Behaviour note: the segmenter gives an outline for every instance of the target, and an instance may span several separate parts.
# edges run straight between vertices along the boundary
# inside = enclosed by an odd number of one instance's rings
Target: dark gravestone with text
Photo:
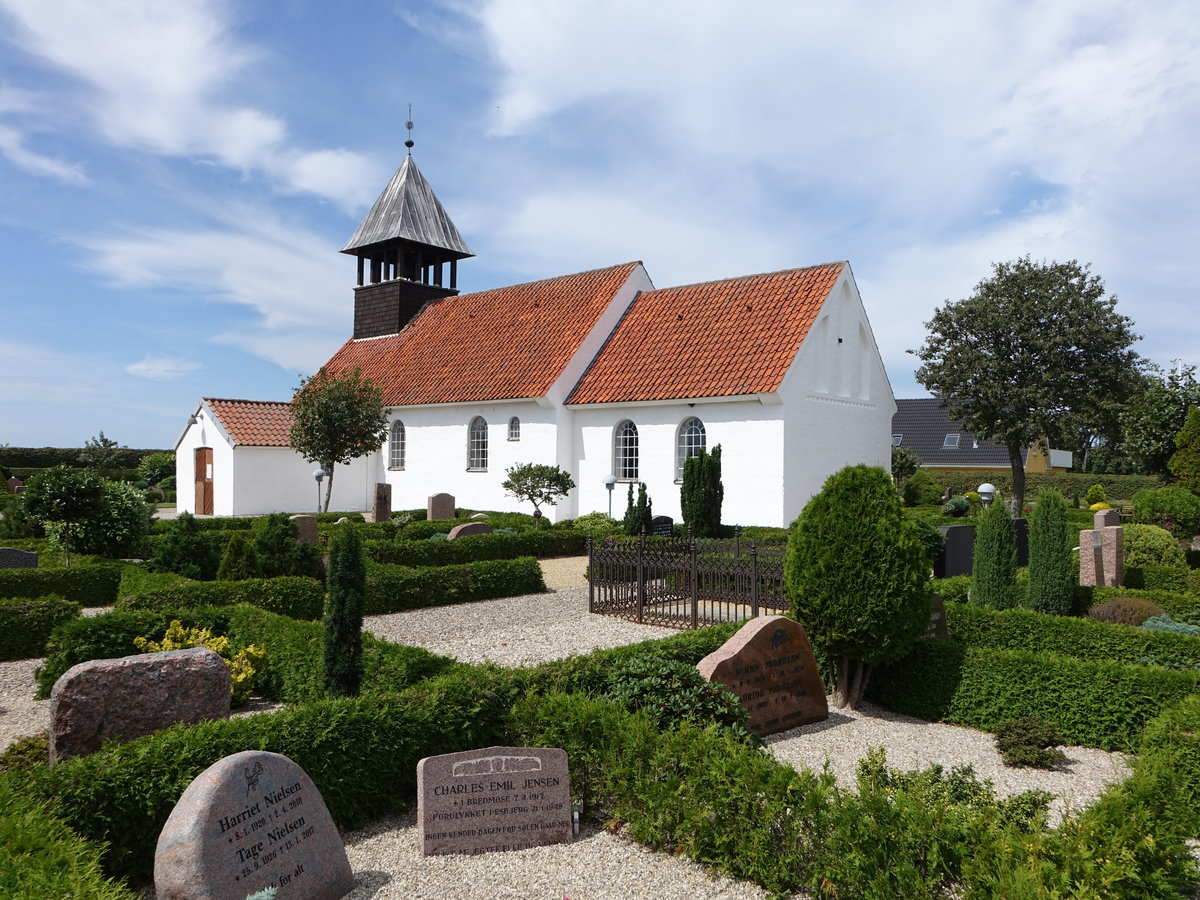
[[[943,547],[934,563],[934,577],[941,578],[972,574],[973,559],[974,525],[955,525],[939,527],[943,535]]]
[[[566,752],[557,748],[493,747],[423,758],[418,764],[418,828],[421,855],[468,854],[522,849],[572,840],[572,815]]]
[[[651,535],[656,536],[672,536],[674,523],[672,518],[668,516],[654,516],[651,520]]]
[[[750,715],[750,727],[764,736],[828,718],[827,700],[811,647],[803,628],[798,622],[783,616],[761,616],[751,620],[721,647],[700,661],[696,667],[708,681],[724,684],[737,696]]]
[[[288,757],[263,751],[246,751],[227,756],[200,774],[184,791],[161,832],[155,852],[154,875],[157,900],[239,900],[268,887],[277,887],[277,900],[337,900],[354,889],[354,878],[342,841],[321,796],[309,776]]]
[[[14,548],[0,547],[0,568],[38,568],[38,553]]]

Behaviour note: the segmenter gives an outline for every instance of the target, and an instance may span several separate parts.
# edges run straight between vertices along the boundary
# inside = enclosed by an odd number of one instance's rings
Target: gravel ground
[[[479,856],[419,857],[414,812],[409,811],[344,835],[357,883],[350,900],[387,900],[391,898],[450,898],[456,900],[531,898],[614,900],[645,897],[648,884],[657,898],[736,900],[766,896],[756,885],[727,878],[711,878],[700,865],[647,850],[617,835],[585,828],[574,844]],[[1037,788],[1056,794],[1052,814],[1089,804],[1106,784],[1127,776],[1126,759],[1120,754],[1085,748],[1066,747],[1067,761],[1053,772],[1002,767],[990,735],[965,728],[916,720],[865,704],[861,710],[832,710],[829,720],[768,737],[769,751],[783,762],[817,769],[827,764],[842,785],[853,786],[855,764],[873,746],[886,746],[890,765],[903,769],[970,764],[980,778],[992,780],[1001,796]],[[543,566],[552,593],[370,617],[364,627],[380,637],[426,648],[470,662],[489,660],[502,665],[524,665],[668,635],[673,631],[588,614],[582,557],[544,561]],[[33,701],[33,674],[41,660],[0,663],[0,746],[48,727],[48,701]]]

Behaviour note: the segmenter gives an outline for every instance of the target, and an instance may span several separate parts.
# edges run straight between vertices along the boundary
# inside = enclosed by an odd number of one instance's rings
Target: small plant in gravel
[[[1000,752],[1005,765],[1012,767],[1052,768],[1065,758],[1065,754],[1057,748],[1063,744],[1063,740],[1052,724],[1040,718],[1031,716],[1008,721],[1000,724],[996,731],[996,747]]]

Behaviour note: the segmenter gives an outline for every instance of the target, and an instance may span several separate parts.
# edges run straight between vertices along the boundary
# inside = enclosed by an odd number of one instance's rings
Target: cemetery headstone
[[[298,542],[316,545],[318,541],[318,522],[314,515],[294,515],[289,518],[296,524],[298,531]]]
[[[974,526],[970,525],[939,526],[944,538],[943,547],[934,564],[934,577],[942,578],[960,575],[968,575],[972,574],[973,558]]]
[[[1089,530],[1083,530],[1079,532],[1080,572],[1079,584],[1089,586],[1122,586],[1124,579],[1123,539],[1123,527],[1118,525]]]
[[[723,683],[737,696],[750,715],[750,727],[764,736],[828,718],[827,699],[810,643],[802,626],[794,620],[783,616],[771,615],[753,618],[722,646],[699,661],[697,668],[707,681]]]
[[[338,831],[317,788],[300,766],[286,756],[263,751],[245,751],[223,758],[200,774],[182,794],[160,834],[154,858],[154,877],[157,900],[240,900],[269,887],[277,888],[276,900],[337,900],[354,889],[354,876]]]
[[[469,854],[522,849],[572,840],[572,813],[566,752],[560,748],[495,747],[423,758],[418,764],[418,832],[422,856],[460,853]]]
[[[452,495],[445,493],[440,493],[427,497],[427,520],[451,519],[455,517],[455,499]]]
[[[23,492],[25,488],[24,482],[20,479],[14,476],[8,479],[8,484],[10,489],[14,494]]]
[[[373,521],[378,522],[390,521],[392,509],[392,486],[387,483],[376,483],[373,508]]]
[[[14,548],[0,547],[0,569],[9,568],[36,568],[38,564],[38,556],[37,552],[26,551]]]
[[[1098,510],[1094,514],[1094,529],[1101,529],[1107,527],[1120,525],[1120,515],[1119,510],[1115,509]]]
[[[204,647],[84,662],[71,667],[56,682],[51,693],[50,762],[98,751],[106,740],[129,741],[174,725],[228,717],[230,708],[231,671],[218,654]]]
[[[651,534],[654,536],[665,536],[670,537],[673,533],[673,528],[674,522],[672,518],[664,515],[651,517]]]
[[[481,520],[485,520],[489,517],[487,513],[483,512],[473,514],[470,519]]]
[[[448,534],[447,540],[453,540],[459,537],[481,534],[486,534],[493,533],[493,529],[488,523],[480,521],[472,521],[474,522],[462,523],[452,528]]]
[[[948,638],[946,618],[946,608],[944,600],[939,594],[934,593],[931,597],[930,614],[930,622],[925,636],[932,639],[943,640]]]
[[[1200,535],[1193,537],[1190,548],[1195,551],[1200,551]]]
[[[1024,518],[1015,518],[1012,520],[1017,553],[1017,563],[1018,567],[1028,567],[1029,557],[1028,520]]]

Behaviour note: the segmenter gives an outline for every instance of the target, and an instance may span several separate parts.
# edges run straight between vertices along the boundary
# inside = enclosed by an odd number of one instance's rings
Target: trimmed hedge
[[[1108,660],[1085,660],[1026,651],[965,647],[953,641],[922,640],[905,660],[888,666],[873,677],[868,698],[894,711],[932,721],[941,721],[992,731],[1003,721],[1035,715],[1053,724],[1068,743],[1108,750],[1135,750],[1145,724],[1169,706],[1200,690],[1200,673],[1130,665]]]
[[[230,606],[244,603],[297,619],[310,620],[319,619],[323,612],[325,593],[320,581],[300,576],[282,576],[268,579],[259,578],[233,581],[194,582],[123,598],[116,604],[119,608],[138,609],[158,609],[166,607],[207,607]]]
[[[373,541],[364,545],[367,557],[377,563],[407,566],[440,566],[486,560],[511,559],[523,556],[545,557],[582,555],[586,553],[587,533],[545,529],[540,531],[526,531],[507,534],[484,534],[464,536],[451,541],[427,541],[407,540],[388,543]]]
[[[1079,497],[1081,504],[1092,484],[1101,484],[1110,499],[1129,500],[1140,490],[1163,487],[1162,479],[1154,476],[1093,474],[1089,473],[1040,473],[1026,472],[1026,500],[1034,499],[1040,489],[1047,488],[1058,490],[1070,503],[1074,497]],[[1012,470],[1006,467],[1001,469],[970,471],[926,470],[941,484],[960,495],[974,490],[984,481],[993,483],[1007,499],[1012,493]]]
[[[512,560],[491,560],[452,566],[415,568],[374,564],[368,568],[366,603],[363,614],[375,615],[433,606],[449,605],[480,600],[540,593],[547,590],[539,564],[534,557],[522,557]]]
[[[1118,597],[1139,597],[1149,600],[1173,615],[1183,615],[1200,610],[1200,594],[1190,594],[1154,589],[1136,589],[1124,587],[1097,586],[1091,589],[1091,600],[1089,606],[1096,605]]]
[[[1200,570],[1188,568],[1168,566],[1152,566],[1138,567],[1125,567],[1124,580],[1126,585],[1135,589],[1157,590],[1200,595]]]
[[[1005,650],[1026,650],[1039,653],[1055,653],[1080,659],[1116,661],[1136,665],[1141,657],[1156,654],[1173,654],[1192,661],[1200,669],[1200,638],[1090,620],[1057,616],[1026,610],[999,611],[959,604],[947,604],[946,619],[948,637],[966,646]]]
[[[1143,733],[1139,753],[1142,758],[1154,754],[1166,754],[1169,759],[1169,767],[1173,777],[1179,781],[1182,793],[1187,825],[1193,834],[1200,834],[1200,695],[1193,695],[1166,709],[1148,723]]]
[[[80,605],[55,594],[32,599],[24,598],[0,600],[0,662],[41,657],[46,654],[46,644],[52,632],[58,625],[76,618],[80,615]]]
[[[50,468],[60,464],[80,468],[85,467],[79,456],[85,448],[61,448],[45,447],[37,448],[0,446],[0,465],[12,468]],[[120,447],[113,449],[113,463],[116,468],[135,469],[143,457],[150,454],[172,452],[168,450],[140,449]]]
[[[543,526],[539,527],[531,515],[523,513],[487,511],[487,519],[475,519],[465,510],[455,510],[459,514],[453,519],[428,520],[423,515],[420,520],[415,519],[403,527],[397,537],[402,540],[424,540],[435,534],[448,532],[458,525],[473,522],[484,521],[495,529],[530,530],[551,530]]]
[[[109,564],[79,565],[61,568],[42,568],[0,569],[0,598],[34,598],[51,594],[58,595],[83,607],[101,607],[113,605],[117,600],[121,576],[121,565]]]

